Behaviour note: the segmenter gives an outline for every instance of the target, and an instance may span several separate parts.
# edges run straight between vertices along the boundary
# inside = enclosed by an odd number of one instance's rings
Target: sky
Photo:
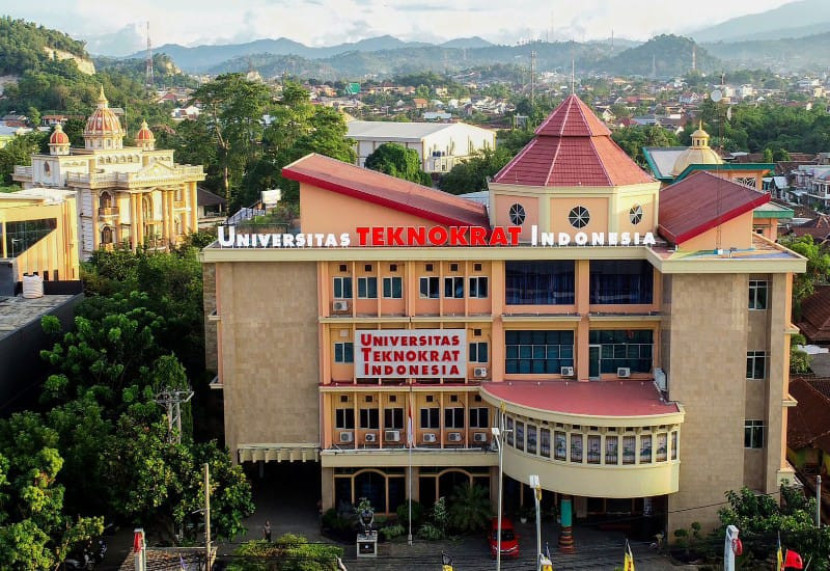
[[[644,40],[661,33],[685,33],[746,14],[762,12],[782,5],[792,0],[590,0],[200,0],[42,0],[34,2],[18,0],[0,0],[0,14],[26,19],[88,41],[88,51],[95,54],[124,55],[142,49],[146,42],[145,28],[148,20],[153,46],[174,43],[185,45],[243,43],[256,39],[285,37],[310,46],[327,46],[388,34],[403,40],[415,40],[439,43],[453,38],[478,36],[495,43],[511,44],[530,39],[579,41],[608,38],[613,28],[615,37]]]

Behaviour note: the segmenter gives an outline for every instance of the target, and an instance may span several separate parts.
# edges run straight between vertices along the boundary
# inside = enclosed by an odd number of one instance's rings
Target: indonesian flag
[[[410,448],[414,447],[415,436],[414,431],[414,423],[411,398],[407,408],[407,443]]]
[[[623,571],[635,571],[635,566],[633,556],[633,554],[631,550],[630,545],[626,539],[626,551],[624,555],[624,562]]]

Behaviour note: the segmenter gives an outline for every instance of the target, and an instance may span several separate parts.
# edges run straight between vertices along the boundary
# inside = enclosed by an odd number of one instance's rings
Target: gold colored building
[[[202,167],[174,164],[173,150],[156,150],[154,136],[145,123],[137,134],[135,147],[123,147],[125,133],[117,116],[109,107],[102,89],[96,110],[88,118],[84,132],[84,149],[71,148],[69,139],[58,124],[50,139],[48,155],[32,155],[32,166],[17,166],[12,177],[26,188],[33,187],[76,189],[78,196],[80,250],[82,258],[87,258],[97,249],[111,247],[115,244],[126,243],[133,249],[145,244],[151,247],[164,248],[174,245],[188,234],[197,231],[197,183],[205,178]]]
[[[666,189],[638,167],[610,138],[610,132],[576,96],[569,96],[538,129],[535,138],[492,180],[488,206],[312,154],[284,168],[283,175],[300,183],[301,233],[294,236],[223,227],[217,242],[203,251],[208,364],[219,372],[214,386],[224,391],[226,442],[235,461],[248,465],[300,462],[320,463],[322,508],[341,507],[367,497],[381,513],[393,513],[409,496],[427,505],[466,482],[487,486],[496,505],[498,465],[491,428],[505,430],[505,505],[509,511],[530,500],[528,476],[540,476],[544,508],[572,512],[577,521],[621,519],[627,525],[648,531],[687,528],[693,520],[712,527],[725,492],[746,486],[763,493],[776,493],[779,483],[793,474],[785,456],[786,408],[795,402],[787,394],[792,274],[804,271],[805,259],[753,231],[754,211],[769,201],[769,195],[708,173],[694,173]]]

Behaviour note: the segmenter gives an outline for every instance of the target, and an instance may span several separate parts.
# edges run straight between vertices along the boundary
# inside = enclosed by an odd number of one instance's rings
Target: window
[[[650,372],[652,367],[653,343],[653,330],[590,330],[589,335],[589,343],[593,345],[600,345],[600,373],[616,374],[618,368],[629,368],[631,372],[644,373]]]
[[[606,436],[605,459],[605,464],[618,464],[618,436]]]
[[[570,305],[574,303],[575,277],[574,261],[539,261],[523,262],[507,261],[506,266],[506,304],[511,305]]]
[[[571,225],[575,228],[580,229],[588,225],[590,221],[590,212],[584,207],[578,206],[569,211],[568,219]]]
[[[643,217],[643,211],[642,206],[636,204],[632,206],[629,212],[629,216],[630,222],[634,225],[639,224]]]
[[[516,203],[511,205],[509,211],[509,217],[512,224],[518,226],[522,225],[524,222],[526,217],[526,213],[524,207],[520,204]]]
[[[571,440],[570,461],[580,463],[582,462],[583,450],[583,434],[571,434]]]
[[[335,429],[354,429],[355,425],[354,408],[342,408],[335,410]]]
[[[386,408],[384,411],[384,427],[387,429],[404,429],[403,408]]]
[[[514,442],[514,423],[513,419],[508,417],[506,421],[507,443],[509,446],[513,446]]]
[[[354,363],[354,355],[353,342],[338,342],[334,344],[335,346],[335,363]]]
[[[473,277],[469,278],[469,298],[488,298],[488,277],[481,276],[479,277]]]
[[[550,458],[551,452],[551,438],[550,430],[546,428],[541,428],[540,433],[540,454],[546,458]]]
[[[333,281],[334,299],[350,299],[353,297],[352,288],[352,277],[334,277]]]
[[[489,409],[485,407],[470,408],[470,428],[489,428]]]
[[[402,277],[383,277],[383,298],[402,299]]]
[[[420,298],[431,298],[435,299],[439,298],[439,277],[420,277]]]
[[[364,429],[379,429],[379,410],[375,408],[371,409],[360,409],[360,423],[359,428]]]
[[[527,425],[527,452],[530,454],[537,454],[537,427],[532,425]]]
[[[634,464],[636,456],[636,436],[630,435],[632,436],[623,436],[623,464]]]
[[[751,448],[756,449],[763,448],[764,444],[764,422],[761,420],[745,420],[745,448]]]
[[[457,407],[459,408],[447,408],[444,410],[445,422],[445,428],[456,428],[461,429],[465,427],[464,418],[465,408]]]
[[[554,456],[556,460],[566,460],[566,433],[559,431],[555,431],[554,436],[554,445],[555,443],[554,452],[555,456]]]
[[[420,408],[420,427],[426,429],[435,429],[440,428],[440,409],[436,407],[437,408]]]
[[[602,455],[601,446],[601,437],[598,435],[588,435],[587,462],[591,464],[600,464]]]
[[[746,378],[754,380],[763,380],[766,376],[766,352],[762,351],[749,351],[747,354],[747,369]]]
[[[652,459],[652,435],[644,435],[640,437],[640,463],[651,463]]]
[[[671,433],[671,460],[677,460],[678,456],[678,433],[679,432],[675,431]]]
[[[463,277],[444,277],[444,298],[464,298],[464,281]]]
[[[107,226],[102,229],[101,234],[101,242],[104,244],[112,244],[114,240],[113,239],[113,231],[111,227]]]
[[[16,257],[23,252],[27,250],[32,246],[57,228],[57,218],[44,219],[6,222],[6,236],[5,236],[7,252],[10,257]]]
[[[559,374],[562,366],[574,366],[574,331],[516,330],[505,331],[506,356],[505,371],[510,374]]]
[[[768,291],[768,282],[765,280],[749,280],[749,309],[754,310],[763,310],[767,309]]]
[[[473,363],[488,363],[488,342],[473,342],[469,344],[469,361]]]
[[[646,260],[604,260],[590,262],[590,304],[651,304],[653,300],[653,267]]]
[[[378,294],[377,289],[377,277],[357,277],[358,294],[358,298],[363,299],[376,299]]]
[[[656,435],[656,461],[661,462],[665,462],[667,459],[667,433],[660,433]]]
[[[525,423],[517,421],[516,424],[516,448],[519,450],[524,451],[525,447]]]

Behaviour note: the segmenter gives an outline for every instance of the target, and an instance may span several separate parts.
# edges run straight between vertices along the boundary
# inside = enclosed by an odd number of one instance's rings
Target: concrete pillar
[[[566,495],[562,497],[560,505],[560,517],[561,523],[559,541],[559,550],[564,553],[575,553],[575,548],[572,531],[573,519],[573,510],[572,497]]]
[[[162,239],[165,245],[169,245],[168,222],[169,217],[168,206],[168,196],[170,191],[161,190],[161,203],[162,225],[161,233]]]
[[[136,194],[134,193],[129,194],[130,208],[130,245],[132,250],[135,251],[139,246],[137,228],[138,220]]]
[[[196,183],[194,182],[189,183],[190,189],[190,222],[191,220],[190,228],[190,232],[194,232],[194,233],[198,231],[198,220],[197,197]]]

